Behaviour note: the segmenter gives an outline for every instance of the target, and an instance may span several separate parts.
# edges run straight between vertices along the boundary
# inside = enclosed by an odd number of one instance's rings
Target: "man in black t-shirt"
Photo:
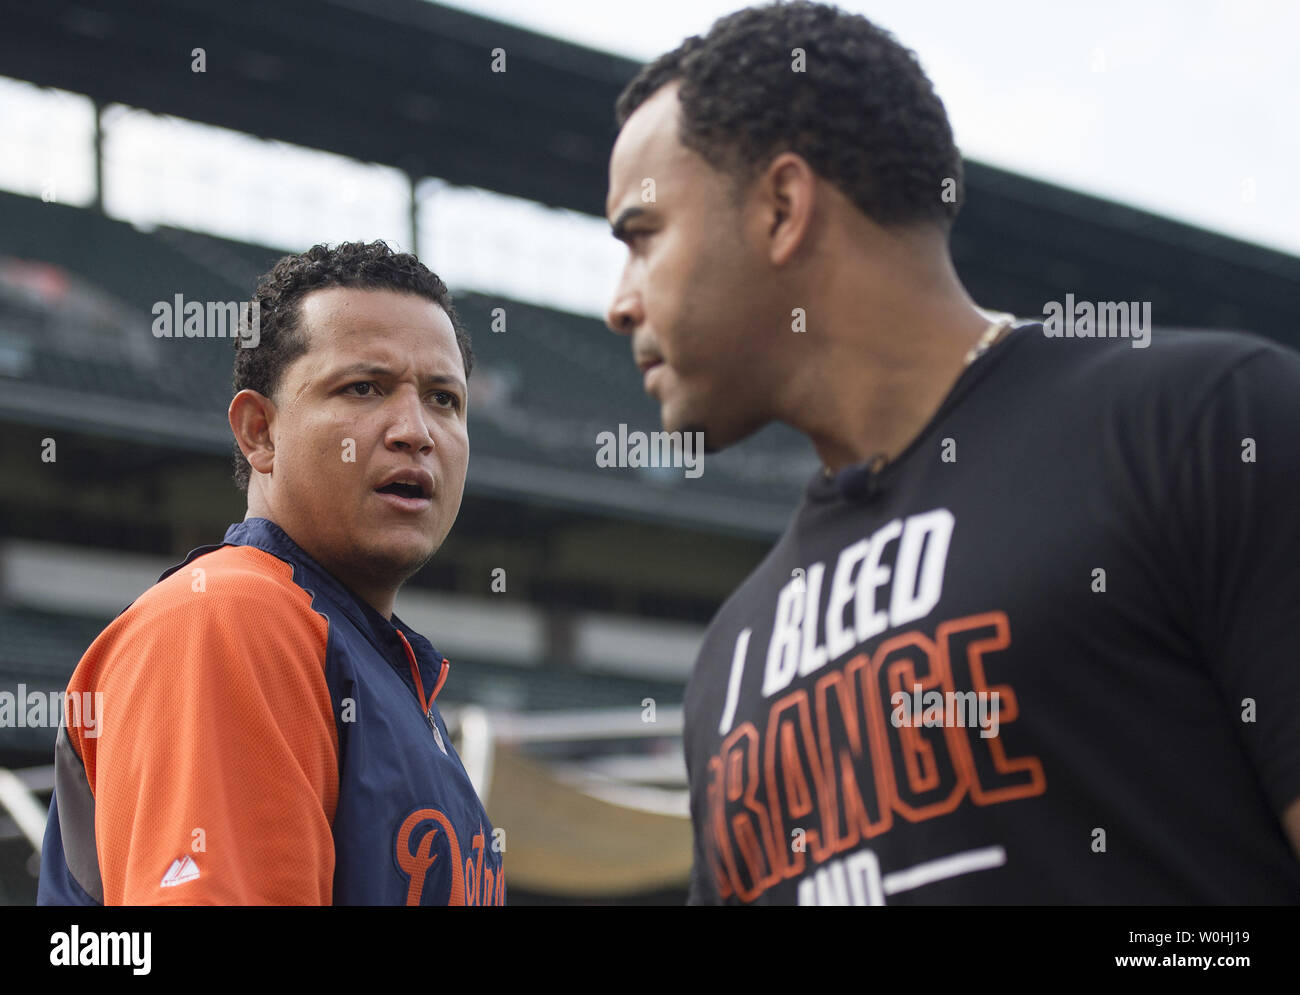
[[[823,462],[784,536],[711,622],[687,693],[685,741],[696,846],[690,901],[810,904],[1001,903],[1287,903],[1300,901],[1300,682],[1292,632],[1300,591],[1300,448],[1300,355],[1254,336],[1151,331],[1149,309],[1067,300],[1042,324],[992,320],[968,298],[952,267],[947,236],[961,196],[961,164],[942,105],[912,55],[864,19],[814,4],[741,10],[647,67],[620,97],[607,211],[630,253],[607,319],[630,343],[668,431],[701,432],[708,452],[735,443],[774,420],[807,434]]]

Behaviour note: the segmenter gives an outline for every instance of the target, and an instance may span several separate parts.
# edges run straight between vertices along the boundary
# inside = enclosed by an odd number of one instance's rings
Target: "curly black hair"
[[[284,256],[260,279],[253,296],[259,319],[257,344],[249,349],[241,346],[247,335],[237,336],[233,376],[233,392],[250,389],[273,398],[286,368],[307,350],[307,339],[299,325],[301,300],[310,292],[330,286],[391,290],[421,296],[439,305],[451,320],[468,378],[473,366],[473,349],[444,282],[411,254],[394,252],[384,241],[368,243],[345,242],[332,249],[321,243],[302,253]],[[234,476],[237,486],[246,492],[252,468],[236,445],[234,456]]]
[[[801,1],[746,8],[716,21],[705,36],[694,36],[641,70],[618,98],[615,115],[620,129],[643,102],[665,85],[680,80],[680,143],[701,155],[714,168],[731,175],[736,198],[777,154],[792,150],[878,224],[890,226],[930,222],[950,231],[962,198],[962,163],[944,107],[913,52],[867,19],[832,6]],[[803,71],[798,71],[796,48],[803,51]]]

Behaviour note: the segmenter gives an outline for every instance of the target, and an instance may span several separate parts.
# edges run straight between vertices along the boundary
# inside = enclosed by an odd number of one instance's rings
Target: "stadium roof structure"
[[[82,0],[6,3],[0,45],[0,71],[19,78],[149,110],[401,168],[415,176],[429,175],[599,215],[603,213],[607,152],[614,136],[613,99],[637,68],[631,61],[420,0],[137,0],[95,5]],[[192,50],[205,49],[206,72],[191,73]],[[505,51],[505,73],[490,70],[496,48]]]
[[[95,6],[82,0],[0,1],[5,29],[0,35],[0,73],[85,94],[102,103],[116,102],[397,167],[416,177],[427,175],[603,216],[608,151],[614,138],[613,103],[638,66],[636,62],[421,0],[242,0],[128,0]],[[1300,259],[975,163],[968,163],[966,203],[954,234],[954,257],[963,279],[981,304],[1029,316],[1070,289],[1078,299],[1150,301],[1157,325],[1251,330],[1300,346],[1292,305],[1300,290]],[[206,73],[189,71],[193,48],[207,52]],[[491,72],[493,52],[504,51],[506,72]]]

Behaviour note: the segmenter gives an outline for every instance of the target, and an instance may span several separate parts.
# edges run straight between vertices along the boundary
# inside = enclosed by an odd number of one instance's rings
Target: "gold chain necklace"
[[[965,355],[963,368],[968,367],[985,353],[1013,327],[1015,316],[1009,313],[993,312],[993,319],[974,345]],[[889,461],[885,453],[878,453],[868,461],[873,472],[879,472]],[[828,468],[823,467],[823,474],[828,480],[836,475]]]
[[[974,345],[965,356],[964,365],[968,366],[981,356],[994,344],[1001,339],[1012,326],[1015,319],[1013,315],[1005,313],[997,313],[992,321]]]

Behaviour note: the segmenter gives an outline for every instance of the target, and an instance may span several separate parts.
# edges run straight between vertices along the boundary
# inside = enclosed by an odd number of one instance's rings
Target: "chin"
[[[680,406],[668,403],[661,406],[661,423],[664,431],[670,433],[705,432],[707,441],[706,419],[698,416],[698,414],[681,410]]]
[[[393,572],[403,572],[414,573],[434,555],[440,544],[432,535],[417,535],[391,534],[377,537],[370,544],[365,554],[378,564],[382,564]]]
[[[745,410],[741,401],[723,385],[717,385],[709,390],[700,389],[688,396],[683,390],[684,384],[679,382],[673,385],[676,389],[661,403],[661,421],[666,432],[702,433],[705,453],[719,452],[743,440],[766,425],[772,419],[756,407]],[[725,399],[726,406],[710,402]]]
[[[703,437],[703,450],[706,454],[719,452],[745,439],[763,426],[765,422],[761,421],[745,424],[729,422],[716,418],[708,419],[701,417],[685,416],[670,420],[665,412],[664,427],[667,432],[698,433]]]

